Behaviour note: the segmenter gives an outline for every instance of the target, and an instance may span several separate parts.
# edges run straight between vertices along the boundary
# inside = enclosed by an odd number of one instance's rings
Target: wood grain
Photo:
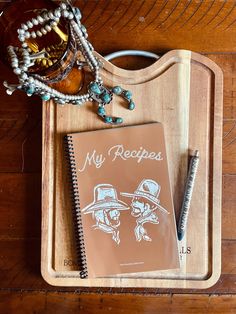
[[[7,79],[11,82],[13,79],[12,75],[7,67],[1,62],[0,65],[1,70],[0,73],[0,82],[1,80],[0,89],[1,100],[0,113],[0,143],[1,147],[0,162],[0,172],[36,172],[40,173],[41,169],[41,144],[42,140],[41,131],[41,114],[42,110],[40,100],[35,97],[30,98],[23,94],[17,92],[11,97],[6,94],[5,89],[2,84],[3,81]]]
[[[55,293],[15,292],[11,293],[7,292],[0,292],[0,310],[4,313],[16,313],[20,314],[43,313],[68,313],[66,314],[77,313],[90,314],[95,312],[99,314],[118,313],[127,314],[132,313],[141,314],[146,313],[150,314],[163,313],[188,314],[198,314],[203,312],[218,314],[226,313],[231,314],[235,313],[236,309],[236,296],[215,296],[189,295],[185,294],[181,295],[176,295],[140,296],[127,294],[125,296],[104,294],[100,295],[93,294],[87,295],[88,294],[80,295],[75,294]]]
[[[224,110],[223,114],[224,116],[224,120],[227,121],[235,120],[236,118],[236,102],[235,98],[236,94],[235,95],[236,87],[236,80],[235,65],[236,55],[234,54],[228,54],[230,55],[224,54],[220,55],[216,54],[208,54],[208,56],[220,66],[223,72],[224,78]]]
[[[223,227],[222,230],[222,235],[223,239],[236,239],[236,232],[234,227],[236,222],[235,204],[236,200],[235,190],[236,182],[236,175],[225,175],[223,178],[223,208],[222,223]]]
[[[224,76],[224,109],[223,113],[224,117],[223,145],[223,174],[236,174],[236,139],[236,134],[235,130],[236,122],[236,99],[235,101],[236,93],[236,79],[235,68],[234,64],[236,60],[236,56],[232,54],[233,55],[210,55],[210,58],[213,60],[222,68]]]
[[[0,173],[0,191],[1,195],[0,210],[1,214],[0,225],[0,239],[6,239],[31,238],[40,237],[40,226],[39,222],[41,219],[41,174],[23,173]]]
[[[130,291],[143,296],[111,295],[79,294],[83,289],[60,288],[61,294],[58,288],[47,285],[40,276],[39,262],[40,246],[39,238],[34,240],[30,237],[38,236],[40,226],[38,219],[40,215],[38,209],[40,205],[38,197],[29,197],[30,194],[35,195],[34,184],[26,184],[33,181],[40,185],[39,173],[41,169],[41,134],[40,125],[35,129],[33,138],[27,145],[27,158],[23,172],[32,172],[34,179],[26,176],[24,180],[19,180],[18,173],[22,171],[22,154],[20,145],[26,136],[31,136],[32,123],[31,118],[37,123],[41,121],[41,107],[38,100],[26,97],[20,92],[10,97],[5,94],[4,89],[0,83],[1,104],[0,109],[0,116],[5,121],[0,132],[5,138],[1,143],[0,163],[1,179],[0,199],[4,199],[4,204],[0,209],[0,266],[1,288],[0,301],[0,313],[52,313],[78,313],[111,312],[118,313],[123,311],[149,313],[152,309],[155,314],[159,308],[161,313],[178,313],[177,309],[182,313],[235,313],[235,296],[223,296],[227,294],[236,294],[236,275],[232,273],[235,255],[234,248],[235,238],[235,202],[234,195],[236,180],[234,128],[233,128],[236,117],[235,88],[235,53],[236,9],[235,1],[185,1],[145,0],[138,11],[132,10],[134,3],[128,0],[97,1],[93,0],[79,0],[78,2],[84,16],[84,20],[95,48],[102,54],[122,49],[139,48],[163,53],[170,49],[182,48],[208,52],[208,56],[220,66],[224,72],[224,144],[229,145],[223,151],[223,170],[224,176],[223,199],[223,214],[222,237],[231,241],[222,241],[223,259],[223,273],[219,281],[211,289],[197,290],[186,290],[190,293],[201,293],[197,299],[188,295],[178,295],[180,306],[173,302],[177,293],[183,293],[183,290],[162,290],[150,289],[149,293],[167,292],[169,296],[153,296],[150,300],[143,290]],[[134,69],[147,66],[150,60],[129,58],[114,60],[119,66]],[[7,79],[12,80],[12,76],[6,66],[1,63],[0,81]],[[12,196],[3,196],[2,188],[13,190],[9,182],[15,181],[19,183]],[[30,199],[31,207],[37,209],[31,213],[24,199]],[[17,136],[7,144],[8,134]],[[209,54],[209,52],[226,52],[230,54]],[[119,30],[126,22],[129,27]],[[1,263],[4,255],[4,264],[10,264],[8,268]],[[30,231],[24,232],[26,224]],[[88,292],[97,290],[83,288]],[[167,15],[162,14],[167,7]],[[6,172],[11,172],[11,180],[8,181],[10,175]],[[12,241],[10,246],[6,238]],[[211,294],[223,294],[218,297]],[[25,128],[21,128],[26,120]],[[27,189],[19,187],[27,185]],[[24,221],[28,214],[28,222]],[[79,309],[79,301],[83,308]],[[30,113],[30,119],[25,117]],[[157,27],[160,22],[164,24]],[[5,5],[3,0],[0,5]],[[20,201],[16,204],[15,199]],[[13,219],[13,230],[11,225]]]
[[[232,119],[234,120],[226,120],[224,124],[223,145],[223,157],[224,161],[223,168],[223,173],[228,173],[226,174],[231,175],[236,174],[236,161],[235,163],[236,157],[236,119]]]
[[[40,239],[29,239],[25,238],[23,239],[1,239],[0,242],[1,251],[0,266],[0,275],[1,289],[5,288],[20,289],[23,287],[27,287],[27,289],[34,289],[47,288],[41,279],[39,270],[40,266]]]
[[[63,136],[68,133],[101,128],[105,128],[101,121],[95,119],[92,107],[90,112],[83,108],[78,109],[73,106],[62,107],[49,103],[45,104],[43,112],[43,178],[42,201],[42,272],[45,279],[53,285],[109,286],[122,287],[160,287],[164,288],[173,287],[205,288],[214,283],[220,272],[220,250],[218,238],[220,233],[221,177],[219,173],[221,166],[222,77],[219,68],[209,60],[199,55],[184,51],[177,50],[168,53],[150,67],[139,71],[125,71],[115,67],[110,63],[104,61],[103,78],[109,86],[116,85],[122,82],[124,89],[131,89],[136,96],[136,102],[140,103],[134,114],[126,115],[125,123],[129,125],[156,120],[164,123],[167,149],[169,160],[170,180],[172,188],[177,218],[183,192],[189,153],[197,147],[200,151],[201,156],[199,170],[192,202],[193,206],[199,209],[190,211],[188,232],[185,240],[179,245],[179,250],[186,251],[187,247],[191,247],[192,255],[181,254],[181,271],[172,271],[120,276],[122,281],[117,277],[110,279],[80,280],[78,271],[75,266],[76,262],[74,243],[71,211],[67,210],[71,207],[69,196],[69,189],[66,184],[66,168],[63,149]],[[115,115],[122,116],[126,114],[125,109],[117,101],[108,109],[114,111]],[[196,246],[196,234],[202,246]],[[71,260],[72,268],[66,260]]]
[[[154,0],[140,1],[135,2],[130,0],[95,1],[95,0],[86,1],[78,0],[73,3],[81,8],[84,23],[88,29],[89,35],[97,51],[107,53],[113,51],[125,49],[142,49],[157,52],[161,52],[172,49],[181,49],[183,48],[203,52],[229,52],[234,51],[234,40],[236,29],[236,9],[234,0],[222,1],[218,0],[214,1],[196,1],[192,0],[188,1],[184,0],[176,1],[158,1]],[[106,33],[106,39],[102,36]]]
[[[223,239],[222,252],[222,274],[236,274],[236,245],[234,241],[224,240]]]

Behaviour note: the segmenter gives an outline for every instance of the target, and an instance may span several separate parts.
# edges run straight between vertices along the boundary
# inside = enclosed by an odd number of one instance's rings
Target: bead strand
[[[44,34],[51,31],[52,27],[56,25],[59,21],[59,19],[62,15],[66,18],[70,20],[74,19],[74,14],[68,11],[66,6],[63,2],[53,13],[52,11],[46,12],[36,18],[33,18],[25,23],[21,25],[21,27],[18,31],[20,41],[24,43],[25,39],[33,38],[40,37]],[[43,91],[41,95],[43,99],[57,98],[62,101],[67,103],[71,101],[83,102],[88,101],[90,97],[89,93],[79,96],[65,95],[59,92],[48,86],[39,80],[33,79],[30,87],[27,94],[30,95],[36,90],[31,86],[34,84],[37,86],[39,91]],[[87,40],[83,37],[87,37],[87,32],[84,25],[81,32],[76,23],[72,21],[71,23],[74,27],[75,31],[79,38],[79,44],[85,54],[85,58],[91,69],[96,69],[95,75],[95,79],[98,83],[102,81],[99,75],[98,67],[98,63],[91,52],[92,48],[92,44],[88,45]],[[21,79],[25,79],[28,77],[26,73],[28,69],[27,65],[30,65],[29,59],[29,53],[24,53],[24,61],[21,67],[18,67],[19,63],[15,61],[18,59],[14,52],[14,58],[12,63],[15,68],[15,74],[21,75]],[[28,30],[39,24],[43,24],[48,21],[50,21],[49,24],[44,25],[41,29],[41,31],[32,31],[31,34]],[[81,13],[77,9],[76,11],[77,15]]]
[[[18,77],[19,81],[19,85],[9,85],[6,81],[3,85],[7,88],[7,92],[10,96],[16,89],[24,90],[28,96],[39,95],[45,101],[52,99],[59,104],[63,105],[69,103],[79,106],[86,102],[91,101],[97,102],[98,106],[97,114],[107,123],[112,124],[119,124],[123,122],[123,118],[107,116],[105,110],[105,106],[111,102],[114,94],[123,97],[129,104],[129,109],[133,110],[135,106],[131,98],[132,96],[131,92],[123,89],[119,86],[110,89],[104,86],[100,73],[101,64],[94,54],[94,49],[91,43],[87,40],[88,36],[86,28],[82,25],[80,21],[82,17],[79,9],[63,3],[61,3],[57,9],[49,11],[45,10],[39,15],[23,23],[17,31],[19,39],[21,43],[21,48],[9,46],[8,51],[10,61],[13,71]],[[80,50],[86,62],[77,61],[78,67],[82,67],[86,63],[94,77],[94,81],[90,82],[88,88],[88,92],[82,95],[74,95],[64,94],[47,85],[46,79],[37,74],[31,74],[27,71],[34,63],[37,60],[45,57],[50,50],[33,53],[27,43],[30,38],[42,37],[53,30],[58,24],[62,16],[67,21],[72,39],[75,44],[76,50]],[[36,26],[40,27],[36,30],[32,29]],[[75,60],[69,65],[72,67]]]

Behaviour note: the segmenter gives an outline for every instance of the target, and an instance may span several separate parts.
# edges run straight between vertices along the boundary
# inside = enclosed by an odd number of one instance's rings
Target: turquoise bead
[[[106,93],[102,95],[102,99],[107,105],[111,100],[111,96],[107,93]]]
[[[96,94],[99,95],[102,93],[102,92],[99,86],[96,82],[91,82],[93,83],[90,83],[89,87],[90,91],[91,91]]]
[[[112,118],[108,116],[107,115],[104,119],[105,122],[108,123],[112,123]]]
[[[33,87],[29,87],[26,91],[27,94],[30,95],[34,94],[35,90],[35,88]]]
[[[50,95],[49,94],[45,94],[41,96],[41,99],[45,101],[51,100],[50,99]]]
[[[105,109],[103,107],[99,107],[98,110],[98,114],[100,115],[104,115],[105,113]]]
[[[114,86],[112,90],[114,94],[119,95],[122,93],[122,88],[119,86],[115,86],[115,88]]]
[[[120,124],[123,123],[123,119],[121,118],[116,118],[115,121],[116,124]]]
[[[129,104],[129,110],[134,110],[135,106],[134,102],[132,100]]]
[[[124,92],[124,96],[127,100],[131,100],[132,96],[132,95],[131,91],[127,90]]]

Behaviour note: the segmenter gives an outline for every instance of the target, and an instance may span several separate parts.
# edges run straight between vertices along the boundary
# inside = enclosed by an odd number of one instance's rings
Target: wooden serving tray
[[[219,67],[213,62],[207,58],[198,54],[183,50],[175,50],[168,53],[149,67],[141,70],[129,71],[121,69],[104,60],[104,68],[102,73],[105,83],[109,86],[119,85],[133,92],[133,98],[137,106],[134,112],[127,111],[121,99],[116,98],[112,105],[107,105],[107,111],[114,115],[123,117],[126,125],[139,124],[158,120],[164,124],[169,164],[170,177],[176,215],[177,220],[182,200],[188,165],[189,154],[198,149],[200,153],[200,163],[192,200],[186,236],[179,244],[181,269],[177,271],[168,271],[133,274],[95,279],[80,279],[76,262],[74,233],[67,172],[63,142],[64,134],[109,127],[96,117],[94,104],[88,104],[80,108],[70,105],[62,107],[51,102],[43,103],[43,147],[42,180],[42,246],[41,267],[42,275],[47,282],[53,285],[63,286],[165,288],[207,288],[211,286],[218,280],[221,269],[221,170],[222,158],[221,154],[222,130],[223,76]]]

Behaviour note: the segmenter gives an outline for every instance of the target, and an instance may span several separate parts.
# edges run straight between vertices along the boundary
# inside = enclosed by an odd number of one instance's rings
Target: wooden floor
[[[222,235],[222,275],[216,285],[209,289],[201,291],[171,290],[143,290],[131,289],[124,290],[59,288],[50,286],[43,281],[40,274],[41,174],[41,104],[38,98],[28,98],[19,92],[10,97],[5,94],[4,87],[0,83],[0,93],[1,97],[0,108],[0,313],[6,314],[11,313],[23,314],[32,313],[125,313],[236,313],[236,160],[236,54],[230,52],[235,50],[236,36],[236,27],[233,27],[236,16],[235,1],[203,1],[202,8],[194,12],[201,1],[189,1],[188,6],[182,14],[182,18],[186,15],[185,20],[177,23],[180,27],[183,23],[188,24],[188,30],[193,25],[205,19],[203,13],[208,14],[211,5],[215,10],[204,24],[211,26],[220,34],[215,41],[207,40],[210,36],[206,35],[200,43],[191,32],[187,32],[186,46],[181,33],[174,39],[171,30],[171,23],[174,23],[175,15],[171,15],[171,6],[168,10],[172,21],[159,16],[165,24],[169,21],[170,29],[165,38],[171,33],[173,41],[163,40],[162,29],[157,29],[157,39],[162,37],[160,51],[176,48],[190,48],[198,51],[202,51],[222,68],[224,73],[224,123],[223,146],[223,174]],[[88,17],[87,20],[92,37],[101,54],[112,50],[112,43],[119,39],[119,33],[115,32],[113,41],[109,47],[104,38],[104,50],[101,44],[101,39],[104,34],[100,34],[100,40],[95,38],[93,26],[96,21],[96,1],[77,1],[80,5],[82,2]],[[10,80],[12,76],[8,68],[1,62],[0,67],[0,82],[6,79]],[[136,60],[127,59],[125,66],[136,68]],[[158,51],[158,41],[156,45],[148,43],[147,49]],[[129,42],[125,38],[126,46],[116,44],[114,50],[127,48]],[[128,24],[130,29],[135,29],[135,16]],[[186,14],[191,9],[192,17],[203,12],[190,23],[190,14]],[[143,1],[147,16],[149,1]],[[143,32],[139,32],[135,41],[139,43]],[[110,8],[107,14],[103,8],[103,19],[108,18]],[[227,26],[231,29],[224,37],[223,31]],[[173,4],[178,2],[178,6],[187,1],[169,1]],[[128,2],[122,0],[122,11]],[[156,1],[158,6],[164,5],[164,1]],[[145,49],[145,43],[136,46]],[[118,22],[117,14],[117,26],[122,27],[122,22]],[[182,11],[176,11],[176,17],[180,15]],[[150,1],[150,5],[155,5],[155,1]],[[124,65],[119,59],[117,64]],[[93,13],[89,14],[89,7]],[[138,65],[145,65],[144,61]],[[133,41],[130,45],[134,48]]]

